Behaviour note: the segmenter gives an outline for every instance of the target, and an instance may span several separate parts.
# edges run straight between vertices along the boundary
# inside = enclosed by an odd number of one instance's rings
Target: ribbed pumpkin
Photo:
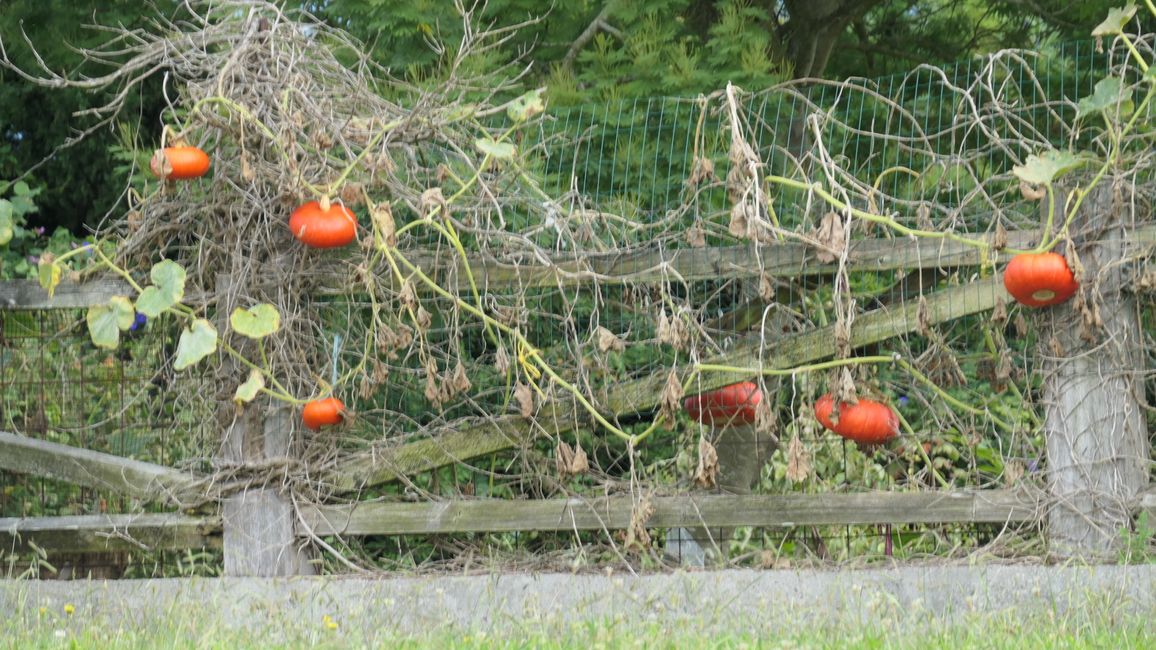
[[[309,402],[303,407],[302,418],[304,425],[311,430],[318,430],[323,426],[340,424],[343,420],[345,408],[342,401],[334,397],[330,397]]]
[[[311,201],[299,207],[290,215],[289,226],[293,236],[308,246],[319,248],[332,248],[345,246],[356,238],[357,219],[355,214],[343,205],[336,203],[329,204],[329,210],[323,210],[319,202]]]
[[[839,405],[837,422],[833,421],[831,416],[835,408],[835,397],[829,393],[822,396],[815,404],[815,414],[818,421],[826,428],[845,438],[861,443],[876,444],[885,442],[897,436],[899,429],[899,418],[890,407],[878,401],[861,398],[857,404],[843,403]]]
[[[1012,258],[1004,271],[1003,279],[1006,290],[1021,304],[1033,307],[1042,307],[1062,303],[1075,294],[1079,286],[1064,257],[1054,252],[1020,254]]]
[[[156,150],[150,162],[150,170],[156,176],[163,179],[186,180],[203,176],[210,168],[210,158],[203,150],[192,146],[178,146]]]
[[[690,418],[707,425],[730,425],[749,424],[754,422],[756,408],[762,399],[762,392],[754,382],[741,382],[689,398],[684,401],[684,408]]]

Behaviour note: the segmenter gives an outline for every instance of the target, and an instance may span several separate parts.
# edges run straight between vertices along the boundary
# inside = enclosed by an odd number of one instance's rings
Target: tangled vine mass
[[[100,125],[119,120],[121,103],[143,80],[162,75],[166,92],[165,141],[141,147],[142,169],[155,146],[193,145],[211,156],[211,170],[198,180],[157,180],[141,172],[100,230],[99,268],[80,268],[78,258],[41,260],[48,287],[71,271],[119,273],[139,294],[88,316],[97,342],[115,346],[119,324],[146,308],[183,328],[174,358],[178,369],[212,367],[216,394],[206,401],[224,438],[212,441],[206,491],[273,479],[304,501],[355,499],[399,478],[406,498],[438,498],[440,487],[411,476],[460,461],[470,474],[452,489],[468,496],[500,482],[519,495],[674,491],[690,484],[741,492],[757,487],[790,491],[821,481],[858,483],[857,487],[1031,485],[1042,451],[1038,385],[1028,358],[1026,311],[1004,301],[999,284],[982,282],[1015,252],[1072,251],[1082,193],[1064,196],[1060,176],[1116,184],[1118,201],[1151,205],[1151,147],[1131,144],[1143,135],[1117,119],[1123,105],[1150,112],[1150,93],[1128,74],[1131,54],[1152,61],[1151,37],[1108,48],[1103,67],[1118,84],[1096,88],[1087,105],[1053,97],[1039,62],[1021,52],[999,52],[972,75],[926,66],[912,73],[942,94],[935,108],[907,86],[890,95],[873,82],[799,81],[758,93],[728,85],[708,97],[666,101],[626,120],[609,112],[564,128],[542,89],[525,88],[525,69],[512,66],[476,74],[472,62],[520,26],[480,27],[470,8],[458,5],[466,29],[461,43],[439,44],[445,62],[435,83],[411,84],[380,68],[343,32],[268,2],[189,2],[187,14],[149,30],[117,33],[90,59],[119,61],[105,76],[77,81],[29,70],[21,73],[42,85],[121,89],[112,103],[89,111]],[[331,397],[342,403],[293,427],[292,462],[260,464],[222,451],[239,422],[278,403],[296,408]],[[898,447],[849,447],[820,428],[813,405],[827,391],[839,402],[885,408],[874,444],[899,433]],[[293,211],[312,201],[357,215],[356,240],[346,247],[311,248],[288,226]],[[683,415],[687,397],[749,380],[758,392],[740,427],[713,427]],[[971,255],[974,276],[957,261],[869,267],[853,255],[853,241],[866,238],[912,243],[921,256]],[[959,327],[932,291],[971,283],[995,311]],[[1097,337],[1097,285],[1070,257],[1090,338]],[[860,332],[901,311],[915,316],[913,327],[864,340]],[[646,528],[637,525],[621,540],[630,548],[649,544]],[[783,265],[783,251],[797,251],[811,271]],[[782,119],[765,108],[784,99],[795,108]],[[675,263],[688,251],[704,261],[697,267]],[[689,156],[673,155],[676,137],[688,142]],[[1065,145],[1092,152],[1088,157],[1063,152]]]

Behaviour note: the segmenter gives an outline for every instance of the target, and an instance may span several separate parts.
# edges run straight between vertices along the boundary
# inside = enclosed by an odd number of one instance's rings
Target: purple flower
[[[26,259],[30,265],[39,265],[39,260],[38,256],[34,255],[27,255]]]
[[[909,402],[909,398],[905,395],[898,398],[898,404],[901,409],[907,406]]]
[[[130,331],[136,331],[146,325],[148,320],[146,315],[142,313],[137,312],[135,316],[133,324],[129,328]]]
[[[31,230],[38,236],[43,236],[46,232],[46,228],[44,227],[35,227]]]

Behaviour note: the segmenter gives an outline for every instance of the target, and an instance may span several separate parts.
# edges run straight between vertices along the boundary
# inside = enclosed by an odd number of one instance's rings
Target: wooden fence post
[[[257,488],[249,488],[222,500],[221,507],[225,575],[265,577],[314,574],[308,554],[299,544],[295,532],[296,515],[293,503],[279,491],[280,485],[271,484]],[[218,422],[222,427],[223,435],[218,457],[226,465],[242,465],[290,457],[292,425],[289,408],[280,402],[262,397],[238,409],[227,397],[220,408]],[[236,292],[231,290],[230,276],[222,274],[216,282],[218,332],[228,332],[228,319],[234,307]],[[224,359],[219,372],[221,394],[229,393],[246,371],[235,361]],[[242,352],[249,350],[248,342],[241,341]]]
[[[1149,445],[1144,406],[1144,343],[1135,299],[1125,289],[1124,257],[1129,254],[1131,218],[1125,218],[1125,206],[1114,201],[1112,179],[1107,178],[1092,192],[1073,223],[1072,232],[1085,273],[1085,290],[1089,297],[1088,310],[1097,302],[1102,327],[1086,328],[1081,307],[1075,299],[1044,312],[1045,326],[1041,331],[1041,356],[1049,356],[1042,395],[1046,405],[1045,428],[1050,498],[1047,526],[1049,550],[1057,556],[1094,559],[1114,556],[1130,524],[1134,502],[1148,484]],[[1062,218],[1065,197],[1057,191],[1057,222]]]
[[[225,575],[265,577],[314,574],[307,554],[295,536],[295,506],[274,486],[245,490],[222,501],[222,515]],[[288,456],[291,425],[288,407],[272,401],[264,411],[264,419],[243,413],[226,434],[226,454],[242,453],[241,461],[271,460]],[[247,410],[258,416],[262,410],[251,404]]]

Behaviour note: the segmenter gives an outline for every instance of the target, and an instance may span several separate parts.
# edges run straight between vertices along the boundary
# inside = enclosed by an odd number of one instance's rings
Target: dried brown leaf
[[[1017,460],[1012,460],[1005,465],[1003,475],[1003,480],[1005,487],[1012,488],[1016,486],[1025,474],[1026,469],[1023,463]]]
[[[534,412],[534,396],[532,390],[528,385],[517,381],[514,392],[514,396],[519,406],[519,412],[523,418],[530,419]]]
[[[997,220],[995,231],[992,240],[992,248],[997,251],[1005,249],[1008,244],[1008,236],[1007,232],[1003,226],[1001,221]]]
[[[622,352],[625,348],[625,342],[605,327],[599,326],[596,331],[598,341],[597,344],[599,350],[604,353],[608,351]]]
[[[507,374],[510,368],[510,359],[509,355],[504,347],[499,347],[495,355],[495,368],[497,372],[503,375]]]
[[[846,320],[840,316],[835,323],[834,331],[835,353],[837,358],[848,358],[851,353],[851,338],[850,327]]]
[[[931,209],[929,205],[925,203],[921,203],[917,209],[916,216],[917,228],[924,231],[932,231],[935,229],[931,217]]]
[[[736,238],[746,238],[749,231],[749,212],[748,207],[745,202],[740,201],[734,204],[731,209],[731,218],[728,228],[728,232]]]
[[[652,540],[646,526],[647,521],[653,516],[655,509],[648,493],[642,497],[632,510],[630,524],[624,540],[624,547],[629,551],[635,552],[644,550],[650,547]]]
[[[431,363],[426,368],[425,386],[423,393],[428,402],[436,408],[440,408],[443,397],[443,393],[439,384],[439,377],[436,366]]]
[[[699,156],[695,158],[691,173],[687,180],[687,184],[691,187],[696,187],[703,182],[715,179],[715,167],[713,161],[709,158]]]
[[[759,290],[759,296],[762,301],[769,304],[774,302],[777,294],[773,279],[768,274],[764,273],[760,275]]]
[[[432,324],[432,315],[421,305],[419,305],[415,315],[416,324],[423,330],[428,330]]]
[[[683,389],[682,384],[675,369],[671,369],[666,383],[660,398],[660,411],[668,426],[673,428],[677,421],[677,414],[682,408]]]
[[[560,441],[556,447],[555,454],[555,462],[557,473],[563,477],[567,477],[585,473],[589,470],[588,458],[586,453],[579,442],[572,448],[567,443]]]
[[[858,400],[856,387],[850,367],[844,366],[837,371],[837,379],[835,383],[835,402],[838,404],[857,404]]]
[[[701,435],[698,447],[698,462],[693,479],[694,483],[701,488],[707,489],[716,487],[718,483],[719,466],[717,452],[712,443]]]
[[[812,470],[810,457],[796,432],[792,437],[787,449],[787,462],[786,477],[791,481],[796,483],[804,481],[811,477]]]
[[[1015,319],[1013,321],[1014,328],[1018,337],[1024,337],[1028,332],[1028,326],[1026,320],[1021,312],[1017,312]]]
[[[371,219],[374,229],[374,244],[380,249],[397,247],[396,225],[389,202],[383,202],[373,206],[371,213]]]
[[[1019,189],[1024,199],[1031,201],[1039,201],[1045,199],[1047,194],[1046,191],[1043,187],[1039,187],[1022,180],[1019,183]]]
[[[1008,317],[1007,306],[1002,297],[997,297],[995,305],[992,312],[991,319],[992,322],[1002,326],[1007,323]]]
[[[419,205],[419,213],[422,218],[431,218],[436,214],[443,217],[448,215],[448,207],[441,188],[439,186],[425,190],[421,195]]]
[[[928,303],[924,295],[920,294],[918,300],[916,330],[919,334],[925,337],[930,336],[931,326],[931,322]]]
[[[840,215],[832,211],[824,215],[814,236],[817,246],[816,259],[821,263],[830,263],[841,257],[846,252],[846,234],[844,221]]]
[[[455,393],[458,394],[467,392],[471,389],[472,385],[468,377],[464,366],[460,360],[459,360],[455,367],[450,383]]]
[[[1058,358],[1066,357],[1066,353],[1064,347],[1056,337],[1052,336],[1049,340],[1048,345],[1052,355]]]
[[[687,230],[686,239],[689,245],[693,248],[702,248],[706,246],[705,231],[696,223]]]
[[[398,300],[402,307],[410,310],[418,308],[418,301],[416,287],[413,279],[406,279],[398,293]]]
[[[778,420],[770,399],[761,399],[755,408],[755,430],[761,434],[768,435],[777,442],[778,424]]]

